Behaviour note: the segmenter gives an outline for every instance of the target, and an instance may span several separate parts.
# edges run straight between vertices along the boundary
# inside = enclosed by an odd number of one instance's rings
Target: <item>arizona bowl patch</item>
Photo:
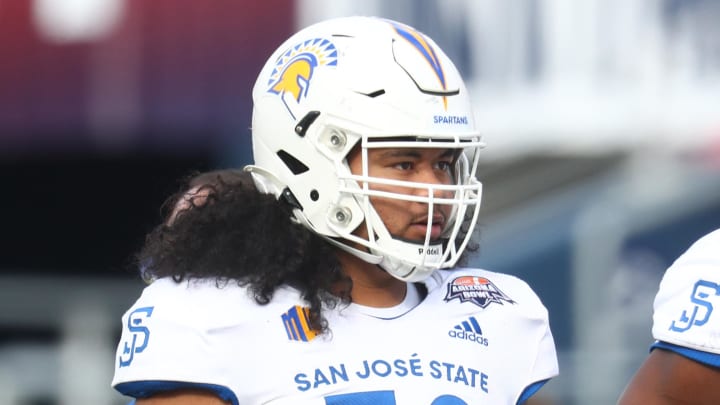
[[[445,301],[450,301],[454,299],[459,299],[461,303],[467,302],[471,302],[483,308],[493,303],[497,303],[501,305],[505,302],[513,304],[516,303],[510,297],[505,294],[488,279],[483,277],[467,276],[462,276],[456,278],[449,283]]]

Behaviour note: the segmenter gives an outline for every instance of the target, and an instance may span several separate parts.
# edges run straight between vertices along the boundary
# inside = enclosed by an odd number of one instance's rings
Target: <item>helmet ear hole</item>
[[[287,152],[283,150],[278,150],[277,155],[294,175],[297,175],[308,171],[310,169],[299,160]]]
[[[310,197],[312,200],[313,201],[317,201],[319,198],[319,193],[317,190],[313,189],[310,193]]]

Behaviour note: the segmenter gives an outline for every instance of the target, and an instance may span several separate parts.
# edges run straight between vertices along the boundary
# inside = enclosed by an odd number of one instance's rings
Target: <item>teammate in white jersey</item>
[[[302,30],[283,43],[268,60],[254,85],[253,140],[254,165],[247,167],[260,191],[278,197],[270,202],[242,187],[220,187],[212,203],[190,209],[173,224],[148,241],[159,241],[145,271],[156,279],[124,316],[113,387],[143,404],[206,404],[421,405],[522,404],[559,371],[547,311],[529,285],[512,276],[459,266],[460,260],[471,239],[480,206],[481,184],[475,176],[482,144],[464,82],[450,60],[429,37],[396,21],[366,17],[331,19]],[[284,214],[285,222],[272,220],[269,210]]]
[[[651,353],[638,370],[619,400],[619,405],[665,405],[720,404],[720,313],[716,312],[720,304],[720,228],[698,240],[667,269],[655,298],[652,334],[656,340],[651,349]]]

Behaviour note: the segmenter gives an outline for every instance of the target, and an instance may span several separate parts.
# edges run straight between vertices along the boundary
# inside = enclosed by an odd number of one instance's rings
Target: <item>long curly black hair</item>
[[[214,279],[220,288],[224,284],[234,282],[249,289],[257,303],[262,305],[270,302],[276,289],[286,284],[299,290],[303,299],[309,303],[309,325],[320,334],[328,331],[328,324],[322,313],[323,306],[331,308],[350,301],[351,280],[342,273],[334,248],[321,237],[291,219],[291,207],[273,196],[257,192],[249,173],[238,170],[219,170],[192,176],[185,181],[180,191],[168,198],[163,206],[165,220],[148,234],[144,245],[137,255],[143,278],[149,282],[157,278],[170,277],[177,282],[193,279]]]

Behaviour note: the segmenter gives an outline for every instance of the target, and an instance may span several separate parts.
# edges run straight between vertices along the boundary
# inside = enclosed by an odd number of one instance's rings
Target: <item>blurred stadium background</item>
[[[488,146],[479,176],[486,185],[479,233],[481,247],[472,264],[520,276],[533,285],[548,307],[561,361],[561,374],[540,393],[549,404],[612,404],[648,351],[653,297],[664,268],[695,239],[720,225],[720,24],[720,0],[314,0],[212,1],[168,0],[0,0],[0,367],[0,405],[127,404],[110,386],[121,315],[143,288],[130,259],[157,220],[162,199],[177,188],[177,179],[191,171],[243,165],[249,160],[250,92],[254,77],[269,54],[290,32],[323,18],[354,14],[385,16],[407,22],[434,38],[456,63],[466,78]]]

